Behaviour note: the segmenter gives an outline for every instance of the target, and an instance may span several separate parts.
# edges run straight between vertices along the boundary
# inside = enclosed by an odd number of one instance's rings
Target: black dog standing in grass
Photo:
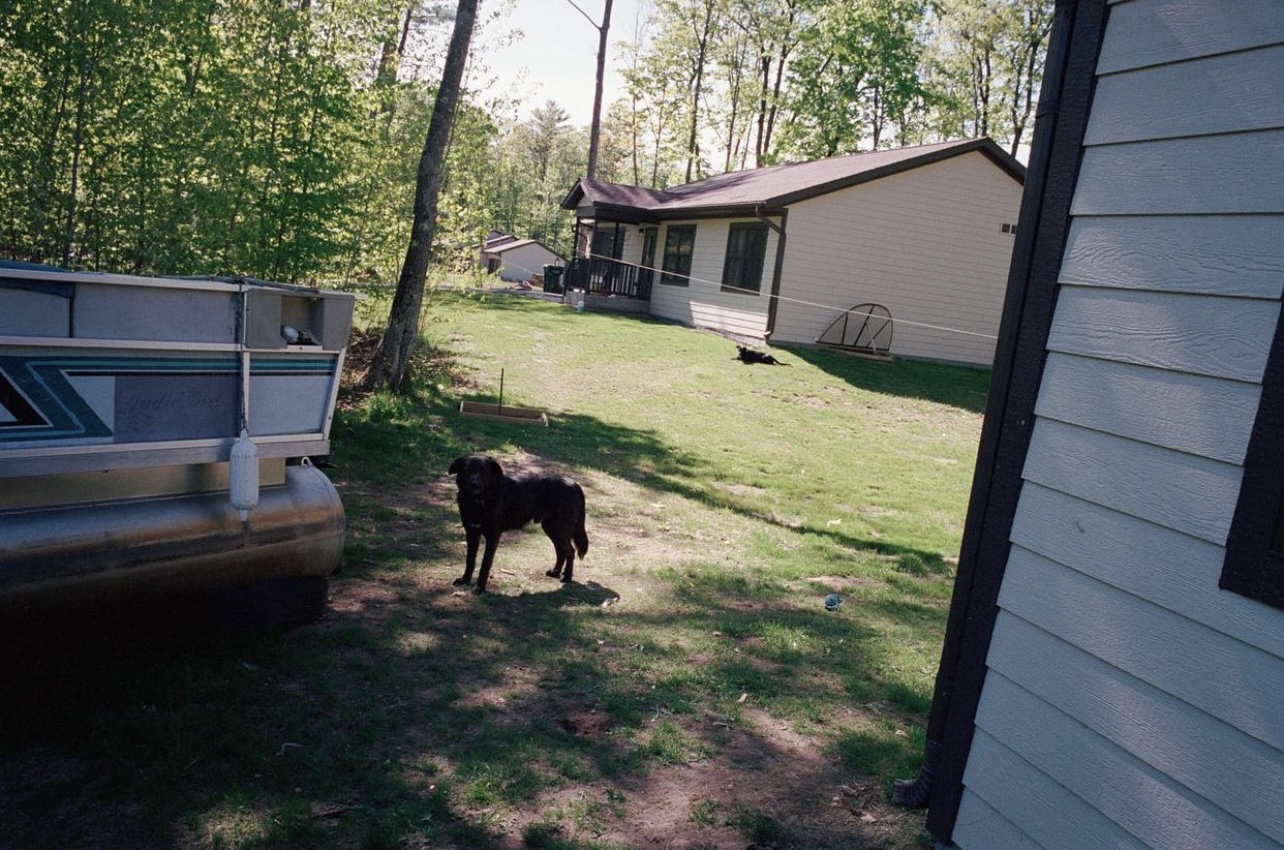
[[[585,498],[581,487],[575,482],[561,476],[540,474],[512,477],[505,475],[499,463],[489,456],[471,455],[454,459],[447,472],[456,476],[458,507],[466,535],[466,570],[453,584],[471,585],[480,539],[486,540],[475,589],[479,594],[485,590],[495,553],[502,531],[519,529],[530,522],[538,522],[554,545],[557,558],[555,566],[545,574],[568,583],[572,581],[575,555],[584,557],[589,543],[585,528]]]

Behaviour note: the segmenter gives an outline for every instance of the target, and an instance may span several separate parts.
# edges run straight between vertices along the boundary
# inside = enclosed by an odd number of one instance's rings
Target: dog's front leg
[[[481,536],[481,528],[466,528],[466,565],[465,572],[452,583],[457,586],[471,584],[474,571],[477,553]],[[489,562],[484,560],[485,565],[482,575],[482,581],[484,582]]]
[[[485,543],[480,570],[474,592],[481,593],[485,591],[494,556],[501,533],[497,529],[485,532]]]

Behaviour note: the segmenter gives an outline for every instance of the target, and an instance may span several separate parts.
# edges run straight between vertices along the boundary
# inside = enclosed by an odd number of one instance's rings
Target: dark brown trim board
[[[1225,561],[1218,587],[1284,610],[1284,541],[1280,540],[1280,523],[1284,516],[1284,478],[1279,474],[1284,468],[1284,314],[1278,321],[1263,379],[1261,398],[1245,459],[1243,482],[1227,540]]]

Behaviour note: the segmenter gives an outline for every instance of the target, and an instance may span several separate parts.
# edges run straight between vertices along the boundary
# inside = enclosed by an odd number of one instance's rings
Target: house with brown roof
[[[564,258],[551,248],[534,239],[524,239],[497,231],[492,231],[480,249],[479,261],[488,274],[497,274],[503,281],[529,282],[542,274],[545,265],[564,265]]]
[[[993,358],[1024,180],[1025,167],[990,140],[984,139],[877,151],[725,174],[662,191],[581,178],[561,204],[576,213],[580,256],[569,265],[565,285],[607,305],[611,299],[643,300],[651,315],[717,331],[750,341],[828,347],[881,356],[901,356],[988,366]]]

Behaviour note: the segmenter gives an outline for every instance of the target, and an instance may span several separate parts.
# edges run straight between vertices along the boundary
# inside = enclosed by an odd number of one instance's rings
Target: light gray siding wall
[[[993,359],[1014,239],[1002,226],[1016,224],[1023,187],[978,151],[796,204],[790,208],[786,255],[773,342],[814,344],[836,318],[860,303],[885,305],[894,319],[891,354],[988,366]]]
[[[1284,843],[1284,613],[1217,588],[1284,280],[1284,4],[1277,0],[1135,0],[1111,6],[1047,356],[995,631],[954,840],[962,848],[1277,848]]]
[[[777,235],[773,229],[768,235],[761,290],[757,294],[738,291],[723,292],[721,283],[731,223],[761,223],[756,219],[706,219],[688,222],[671,222],[660,230],[656,250],[656,267],[662,266],[665,241],[669,225],[694,224],[696,228],[690,279],[686,287],[660,283],[661,273],[657,271],[652,289],[650,311],[653,315],[696,327],[712,329],[748,339],[762,339],[765,333],[772,275],[776,255]]]
[[[532,243],[499,253],[502,264],[499,270],[500,279],[511,281],[528,281],[536,274],[542,274],[544,265],[561,262],[555,254],[541,245]]]

